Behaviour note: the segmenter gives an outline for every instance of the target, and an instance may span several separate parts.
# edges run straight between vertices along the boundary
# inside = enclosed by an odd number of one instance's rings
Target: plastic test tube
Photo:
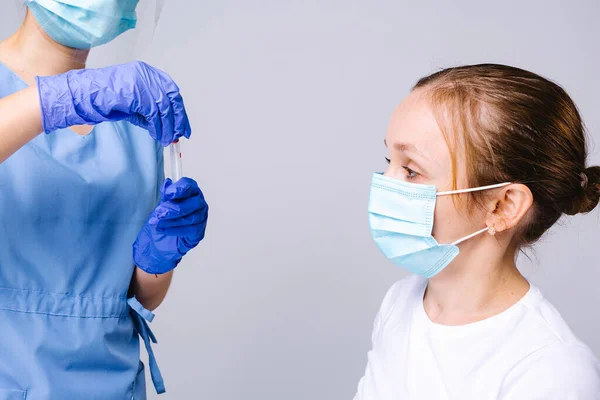
[[[178,180],[182,178],[182,155],[179,140],[174,140],[170,146],[170,151],[171,173],[171,178],[173,182],[177,182]]]
[[[176,140],[171,143],[170,148],[171,177],[172,181],[175,182],[182,178],[182,155],[180,147],[180,143],[179,140]],[[155,274],[155,277],[158,278],[158,274]]]

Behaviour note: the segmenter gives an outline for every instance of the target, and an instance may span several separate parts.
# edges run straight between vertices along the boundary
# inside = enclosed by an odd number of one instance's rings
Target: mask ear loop
[[[485,186],[473,188],[450,191],[437,192],[436,196],[456,194],[471,192],[491,189],[503,187],[507,186],[511,184],[510,182],[503,183]],[[469,239],[482,233],[487,231],[494,236],[495,232],[495,227],[493,230],[493,234],[489,227],[486,227],[482,229],[471,234],[450,244],[453,245],[457,245]]]
[[[511,184],[511,182],[507,182],[503,183],[485,186],[473,188],[448,191],[437,192],[436,195],[438,196],[447,195],[458,194],[477,191],[487,190],[507,186]]]
[[[490,228],[486,227],[463,238],[451,243],[453,245],[457,245],[471,238],[489,230],[489,229]]]

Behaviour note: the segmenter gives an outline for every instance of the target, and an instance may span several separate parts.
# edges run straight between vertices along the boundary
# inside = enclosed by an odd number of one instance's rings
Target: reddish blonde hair
[[[570,215],[591,212],[600,202],[600,167],[586,167],[587,152],[584,125],[574,102],[560,86],[538,75],[515,67],[493,64],[479,64],[445,69],[418,80],[413,89],[423,89],[428,96],[453,154],[453,185],[456,189],[456,149],[464,149],[469,188],[504,182],[524,183],[533,193],[533,213],[517,237],[517,246],[530,244],[536,241],[565,213]],[[470,199],[479,200],[486,194],[473,192]]]

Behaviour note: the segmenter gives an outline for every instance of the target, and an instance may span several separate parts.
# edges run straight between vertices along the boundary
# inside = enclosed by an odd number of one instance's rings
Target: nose
[[[395,168],[391,166],[389,166],[384,173],[384,176],[395,179],[400,180],[405,180],[405,175],[397,168]]]

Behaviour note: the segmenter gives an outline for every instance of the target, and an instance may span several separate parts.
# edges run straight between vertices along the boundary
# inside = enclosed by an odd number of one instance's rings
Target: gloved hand
[[[189,138],[191,134],[191,129],[179,88],[167,74],[142,62],[131,63],[98,69],[73,70],[58,76],[36,77],[42,113],[43,127],[46,133],[76,125],[95,124],[106,121],[127,120],[133,124],[148,130],[151,136],[165,146],[182,136]]]
[[[133,245],[133,258],[137,266],[148,273],[155,274],[165,273],[175,268],[185,254],[197,245],[204,238],[208,214],[208,206],[200,189],[195,181],[189,178],[183,178],[173,184],[171,179],[166,179],[161,189],[161,202],[155,209],[142,229]]]

